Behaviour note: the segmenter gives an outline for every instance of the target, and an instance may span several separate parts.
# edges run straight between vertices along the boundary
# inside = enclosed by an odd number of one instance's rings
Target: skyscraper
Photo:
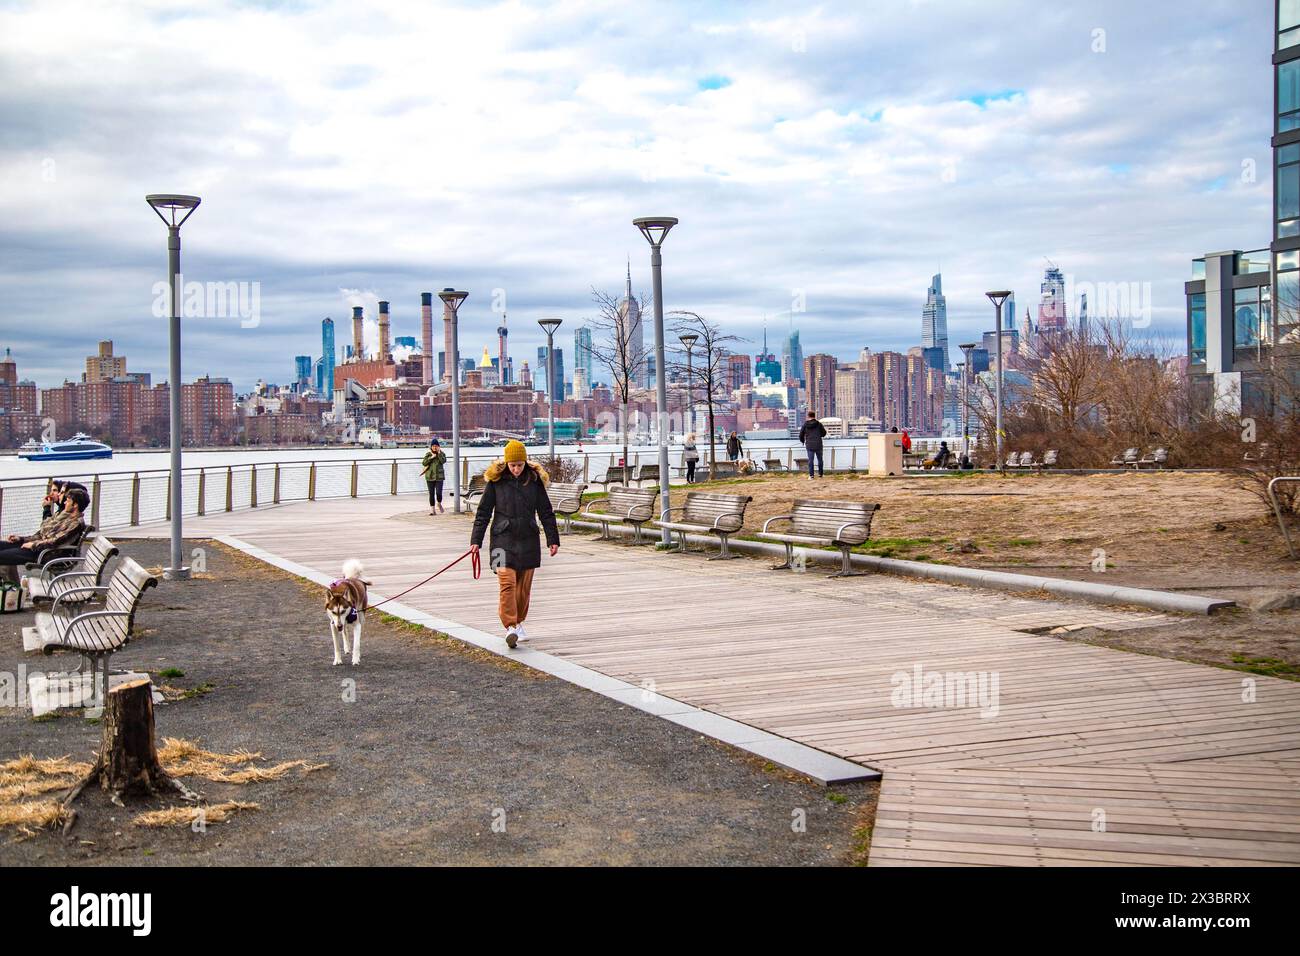
[[[330,317],[326,317],[321,323],[322,351],[320,369],[320,376],[317,383],[317,390],[324,395],[332,395],[334,384],[334,371],[336,358],[334,328],[334,323]]]
[[[935,274],[928,289],[922,316],[922,348],[940,348],[942,352],[942,360],[941,371],[949,371],[948,336],[946,313],[946,299],[942,292],[941,274]]]
[[[311,381],[312,367],[312,358],[308,355],[299,355],[294,358],[295,366],[295,384],[299,390],[309,385]]]
[[[756,357],[755,370],[755,379],[761,376],[766,376],[770,383],[776,384],[782,380],[782,367],[774,355],[768,350],[766,328],[766,320],[764,326],[763,351]]]
[[[1044,271],[1044,279],[1041,286],[1038,325],[1038,332],[1055,332],[1064,331],[1067,326],[1067,314],[1065,298],[1065,284],[1063,274],[1053,263]]]
[[[804,359],[797,330],[792,330],[789,335],[783,347],[782,363],[782,378],[784,382],[791,382],[802,381],[804,366]]]
[[[548,380],[547,346],[539,346],[537,350],[537,369],[533,379],[533,390],[553,394],[555,403],[565,401],[563,354],[563,349],[555,348],[554,364],[555,380],[553,384]]]
[[[644,342],[644,331],[640,303],[633,297],[629,261],[628,265],[624,298],[617,305],[617,333],[620,340],[628,343],[628,352],[631,368],[639,372],[633,376],[634,387],[649,387],[650,378]]]
[[[576,391],[578,370],[582,370],[584,374],[584,383],[588,393],[595,381],[595,363],[592,348],[592,333],[590,328],[584,325],[574,329],[574,378]]]
[[[510,384],[512,380],[510,364],[508,354],[508,331],[506,314],[503,310],[501,324],[497,329],[499,343],[498,368],[498,379],[500,384]]]
[[[838,363],[834,356],[820,353],[808,357],[805,361],[804,375],[808,396],[808,408],[819,418],[830,417],[835,414],[836,380],[836,371]]]

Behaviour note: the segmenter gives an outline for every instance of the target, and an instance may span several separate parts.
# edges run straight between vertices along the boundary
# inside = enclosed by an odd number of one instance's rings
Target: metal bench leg
[[[687,553],[688,549],[685,531],[679,531],[679,546],[675,549],[675,553]],[[671,531],[670,533],[670,539],[671,537]]]
[[[571,514],[562,514],[564,521],[563,533],[572,533],[571,518]]]
[[[832,578],[858,576],[864,576],[865,572],[854,570],[851,563],[850,552],[849,548],[845,547],[841,547],[842,565],[840,570],[828,576]]]
[[[786,554],[785,561],[782,565],[770,566],[770,570],[793,570],[793,545],[788,542],[783,542]]]
[[[725,533],[719,533],[721,546],[720,551],[717,555],[710,556],[708,560],[721,560],[739,558],[739,554],[730,551],[728,543],[729,534]]]

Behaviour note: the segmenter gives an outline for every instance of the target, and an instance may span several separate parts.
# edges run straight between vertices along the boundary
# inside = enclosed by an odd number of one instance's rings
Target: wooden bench
[[[1168,452],[1167,448],[1161,447],[1157,447],[1140,459],[1132,463],[1134,468],[1139,469],[1146,467],[1151,467],[1159,469],[1163,469],[1168,461]]]
[[[733,478],[737,476],[737,462],[730,460],[719,460],[714,463],[710,479]],[[709,470],[706,464],[705,471]]]
[[[711,533],[719,536],[721,543],[720,553],[710,557],[710,560],[740,557],[729,550],[729,536],[742,528],[745,510],[752,497],[745,495],[705,492],[687,492],[685,506],[662,511],[658,526],[671,532],[676,531],[680,534],[680,546],[677,550],[682,553],[688,551],[686,533]]]
[[[629,466],[616,466],[609,466],[603,475],[591,479],[591,484],[599,485],[608,490],[611,485],[619,485],[625,487],[630,487],[633,469]]]
[[[590,517],[601,524],[602,532],[598,539],[610,541],[609,527],[611,523],[628,524],[634,527],[633,545],[646,543],[642,536],[642,526],[654,517],[655,504],[659,494],[658,489],[633,489],[625,487],[615,487],[610,490],[605,498],[590,501],[582,512],[582,517]],[[594,506],[604,503],[605,511],[593,511]]]
[[[769,458],[764,460],[764,465],[767,472],[783,472],[786,470],[784,462],[778,458]]]
[[[103,690],[108,684],[107,658],[130,641],[133,632],[134,614],[146,590],[159,581],[130,557],[122,557],[106,586],[73,589],[56,599],[50,611],[36,611],[34,624],[23,629],[24,651],[39,651],[47,655],[58,649],[74,650],[81,654],[83,662],[89,661],[95,690],[95,703],[101,705]],[[68,606],[70,595],[77,590],[103,593],[103,609],[76,611]],[[97,673],[103,661],[102,684]]]
[[[101,535],[92,539],[82,556],[55,558],[45,563],[43,567],[30,566],[27,578],[28,594],[33,601],[55,600],[73,588],[100,587],[105,566],[118,552],[117,546],[109,539]],[[91,595],[80,592],[83,601]]]
[[[550,482],[547,487],[547,491],[554,513],[564,518],[563,532],[571,532],[571,517],[580,511],[582,504],[582,497],[588,485],[581,483]]]
[[[864,573],[852,569],[850,552],[853,547],[864,543],[869,539],[872,519],[880,505],[853,501],[827,500],[795,500],[791,513],[772,517],[766,521],[757,537],[784,544],[786,553],[785,563],[771,568],[775,570],[793,569],[793,548],[796,544],[818,547],[839,547],[843,565],[831,577],[858,576]],[[789,532],[769,532],[771,524],[787,520],[792,526]]]
[[[1123,455],[1112,458],[1110,465],[1115,466],[1124,467],[1135,466],[1139,458],[1139,449],[1135,447],[1130,447],[1124,451]]]
[[[473,500],[476,497],[480,497],[485,493],[487,484],[485,476],[482,473],[471,477],[468,487],[461,491],[461,497],[466,508],[471,509],[475,506]]]
[[[646,481],[651,481],[657,485],[660,485],[660,473],[658,464],[643,464],[638,468],[635,480],[638,488],[641,488]]]

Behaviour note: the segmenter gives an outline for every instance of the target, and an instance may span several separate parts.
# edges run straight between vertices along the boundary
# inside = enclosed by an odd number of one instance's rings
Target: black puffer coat
[[[544,531],[548,545],[559,545],[560,541],[556,520],[546,489],[547,475],[541,466],[528,462],[522,474],[517,479],[502,460],[491,464],[483,474],[488,484],[477,508],[470,544],[482,546],[489,523],[492,532],[488,563],[491,568],[504,567],[519,570],[539,567],[541,562],[538,521]]]

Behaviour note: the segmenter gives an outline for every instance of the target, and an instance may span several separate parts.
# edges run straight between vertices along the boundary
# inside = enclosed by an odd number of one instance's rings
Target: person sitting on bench
[[[60,510],[44,520],[36,532],[31,536],[10,535],[4,542],[0,542],[0,575],[14,583],[18,582],[18,566],[27,564],[36,560],[40,551],[56,547],[77,539],[84,530],[83,511],[89,504],[89,496],[83,488],[73,488],[62,493]]]

